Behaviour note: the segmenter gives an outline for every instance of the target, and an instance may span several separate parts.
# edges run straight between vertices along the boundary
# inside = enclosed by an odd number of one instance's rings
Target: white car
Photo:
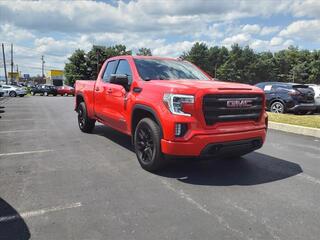
[[[17,86],[9,85],[1,85],[1,87],[0,87],[4,93],[4,96],[16,97],[17,96],[24,97],[27,93],[28,92],[24,89]]]
[[[315,94],[314,99],[315,97],[315,104],[317,105],[317,109],[320,110],[320,85],[312,84],[306,84],[314,90]]]

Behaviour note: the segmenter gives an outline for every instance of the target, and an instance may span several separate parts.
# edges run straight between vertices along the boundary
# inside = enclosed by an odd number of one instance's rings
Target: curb
[[[298,134],[302,135],[315,137],[320,138],[320,129],[312,128],[308,127],[304,127],[295,125],[281,123],[273,122],[269,122],[268,127],[271,129],[287,132]]]

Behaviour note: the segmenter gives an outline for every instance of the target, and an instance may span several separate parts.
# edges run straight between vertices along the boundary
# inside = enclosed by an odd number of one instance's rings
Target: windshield
[[[209,78],[198,69],[190,63],[185,61],[177,60],[152,59],[134,59],[135,63],[140,76],[144,80],[175,80],[179,79],[202,80],[209,80]]]

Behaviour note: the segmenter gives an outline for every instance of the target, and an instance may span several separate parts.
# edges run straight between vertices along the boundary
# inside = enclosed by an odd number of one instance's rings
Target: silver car
[[[4,93],[4,96],[17,97],[17,96],[24,97],[27,93],[28,92],[24,89],[17,86],[9,85],[1,85],[1,88]]]

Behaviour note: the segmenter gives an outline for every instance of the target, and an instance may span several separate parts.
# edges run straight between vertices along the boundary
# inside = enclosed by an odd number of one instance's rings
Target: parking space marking
[[[320,180],[304,173],[302,173],[298,175],[300,178],[308,181],[314,184],[320,184]]]
[[[5,122],[20,121],[48,121],[48,119],[35,119],[37,118],[31,119],[26,119],[20,118],[22,119],[4,119],[0,120],[0,122]]]
[[[18,155],[31,154],[38,153],[51,152],[55,150],[49,149],[43,149],[45,150],[29,151],[21,152],[5,153],[0,154],[0,158],[2,156],[7,156]]]
[[[41,209],[32,211],[24,212],[19,215],[19,214],[4,216],[0,217],[0,223],[4,223],[6,222],[15,220],[23,218],[23,219],[33,217],[42,215],[50,213],[64,210],[69,209],[80,207],[82,206],[82,203],[80,202],[76,202],[70,204],[62,205],[54,207]]]
[[[169,182],[163,179],[161,180],[164,186],[172,191],[177,194],[180,198],[185,200],[196,207],[198,209],[208,215],[215,217],[219,223],[220,224],[225,228],[241,236],[241,237],[245,237],[245,234],[241,231],[238,229],[231,227],[229,223],[221,216],[215,213],[210,212],[204,205],[202,205],[192,198],[189,194],[185,193],[182,189],[178,189],[174,188],[172,184]],[[247,239],[250,239],[248,236]]]
[[[48,129],[27,129],[25,130],[16,130],[4,131],[0,131],[0,134],[11,133],[27,132],[38,131],[44,131]]]

